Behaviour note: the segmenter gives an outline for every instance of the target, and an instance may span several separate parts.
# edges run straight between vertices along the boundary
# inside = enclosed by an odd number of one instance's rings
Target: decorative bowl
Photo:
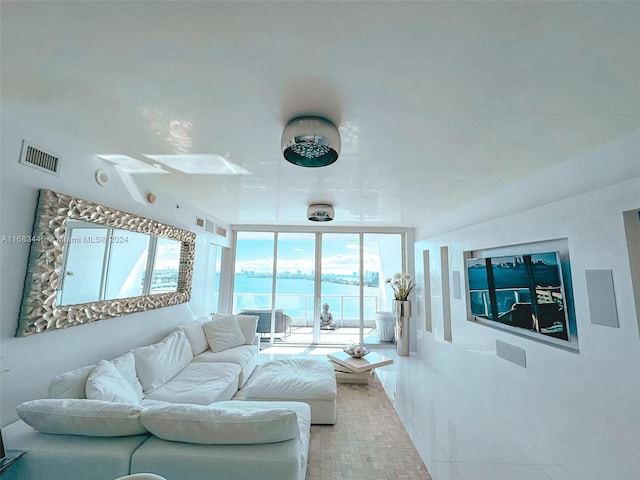
[[[368,348],[361,344],[348,344],[344,346],[343,351],[349,355],[354,358],[361,358],[367,355],[370,351]]]

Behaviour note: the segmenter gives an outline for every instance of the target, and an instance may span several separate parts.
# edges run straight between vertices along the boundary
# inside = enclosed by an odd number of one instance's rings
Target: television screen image
[[[1,428],[0,431],[0,461],[4,460],[6,457],[6,453],[2,437]]]
[[[469,293],[470,314],[477,320],[487,320],[512,327],[523,329],[543,335],[569,341],[570,337],[562,273],[558,251],[542,253],[475,258],[467,259],[467,274]]]

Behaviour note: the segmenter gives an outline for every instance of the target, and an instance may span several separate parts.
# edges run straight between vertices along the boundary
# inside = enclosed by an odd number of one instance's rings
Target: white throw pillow
[[[137,435],[147,432],[139,421],[139,416],[144,410],[142,406],[83,399],[42,399],[25,402],[19,405],[16,410],[19,417],[26,423],[42,433],[55,434],[82,435],[104,437]]]
[[[134,355],[137,374],[145,394],[150,393],[168,381],[185,368],[193,359],[193,355],[188,341],[183,331],[175,331],[156,344],[137,348],[132,351]]]
[[[299,433],[297,415],[293,409],[271,406],[266,402],[226,401],[212,404],[208,406],[188,404],[175,404],[162,407],[148,409],[140,415],[140,422],[153,434],[165,440],[205,444],[249,444],[272,443],[298,438]]]
[[[133,404],[139,404],[139,399],[133,388],[112,363],[106,360],[101,360],[94,368],[90,374],[86,382],[85,391],[87,399],[99,400],[113,402]]]
[[[135,359],[132,352],[128,352],[111,360],[111,362],[115,367],[129,383],[134,390],[139,400],[144,398],[142,387],[138,378],[135,366]]]
[[[237,319],[243,334],[245,338],[245,344],[249,345],[254,344],[256,340],[257,326],[259,317],[256,315],[235,315],[236,319]]]
[[[244,343],[249,345],[254,344],[255,340],[255,336],[257,331],[258,317],[257,315],[232,315],[220,314],[216,313],[213,317],[214,320],[226,318],[230,317],[234,317],[237,321],[239,325],[245,340]]]
[[[193,355],[194,356],[201,354],[209,348],[208,342],[204,332],[203,325],[204,322],[200,320],[196,320],[176,327],[176,330],[183,331],[191,347]]]
[[[85,391],[86,380],[96,365],[89,365],[65,372],[54,377],[51,381],[48,388],[48,398],[71,398],[82,399],[86,398]]]
[[[245,338],[237,320],[233,315],[216,317],[211,321],[203,324],[204,331],[210,347],[213,352],[218,352],[245,344]]]

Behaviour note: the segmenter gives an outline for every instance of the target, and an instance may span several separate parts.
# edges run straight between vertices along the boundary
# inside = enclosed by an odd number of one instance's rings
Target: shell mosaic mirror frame
[[[20,337],[56,329],[60,329],[162,307],[184,303],[190,301],[195,250],[195,233],[85,200],[42,188],[39,197],[20,314],[16,336]],[[101,277],[103,272],[120,273],[119,294],[103,295],[109,288],[109,282],[103,279],[95,282],[99,291],[98,300],[75,303],[83,296],[63,296],[64,281],[74,275],[67,265],[71,260],[69,248],[77,243],[92,244],[95,250],[87,250],[91,254],[101,247],[100,260],[92,261],[102,269],[95,274],[91,271],[91,277]],[[154,271],[158,263],[158,252],[163,248],[174,252],[174,277],[169,288],[157,288],[165,279]],[[129,270],[122,271],[126,262],[122,258],[110,264],[108,260],[118,250],[134,257]],[[76,259],[78,278],[85,274],[90,263],[86,251]],[[79,231],[102,232],[82,239],[72,235],[74,227]],[[122,292],[131,292],[131,286],[145,294],[122,297]],[[119,246],[117,240],[123,243],[131,238],[133,246]],[[137,251],[134,246],[147,244]],[[139,264],[144,264],[148,267],[140,269]],[[103,232],[108,232],[109,237],[104,237]],[[128,282],[128,289],[121,287]],[[149,266],[153,267],[153,278]]]

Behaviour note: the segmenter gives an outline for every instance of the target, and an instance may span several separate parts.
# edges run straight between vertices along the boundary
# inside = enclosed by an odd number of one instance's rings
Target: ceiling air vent
[[[59,176],[60,163],[61,159],[58,155],[46,151],[24,140],[20,159],[20,163],[37,169],[53,175]]]

